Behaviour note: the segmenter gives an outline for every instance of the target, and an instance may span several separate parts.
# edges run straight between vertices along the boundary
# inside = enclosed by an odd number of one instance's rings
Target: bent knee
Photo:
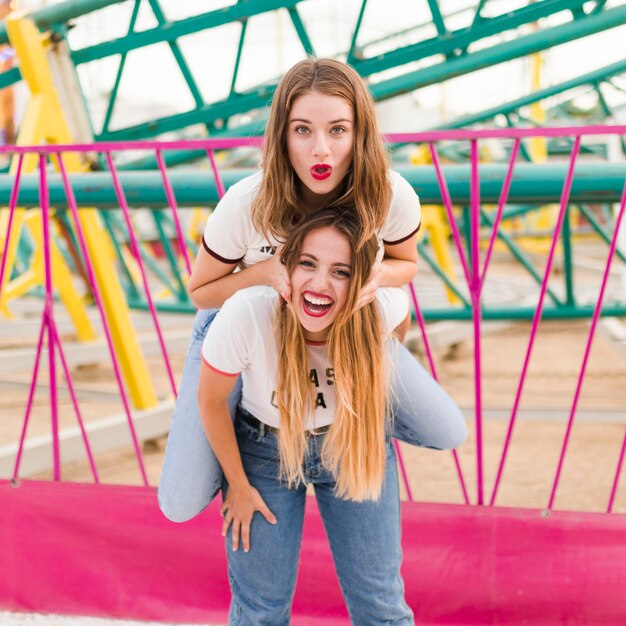
[[[198,515],[207,507],[214,497],[214,493],[208,500],[203,500],[202,502],[190,501],[189,498],[180,498],[172,497],[164,493],[159,488],[157,496],[158,504],[161,511],[166,518],[172,522],[181,523],[189,521]]]

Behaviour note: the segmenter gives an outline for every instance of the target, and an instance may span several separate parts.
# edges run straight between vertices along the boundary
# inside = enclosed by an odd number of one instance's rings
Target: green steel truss
[[[47,7],[32,14],[41,30],[53,30],[61,37],[66,37],[69,23],[82,15],[124,2],[133,5],[126,36],[70,52],[76,66],[113,56],[119,57],[119,64],[102,126],[96,130],[96,140],[143,139],[201,124],[214,136],[260,132],[262,120],[234,128],[228,123],[235,115],[264,111],[277,83],[263,84],[246,91],[237,91],[236,85],[249,22],[260,15],[276,11],[287,13],[302,47],[302,54],[315,54],[308,27],[299,10],[301,4],[314,4],[317,0],[240,0],[234,4],[180,20],[169,20],[161,0],[73,0]],[[367,18],[368,0],[362,0],[352,31],[348,50],[342,55],[362,76],[367,77],[374,97],[383,100],[491,66],[527,56],[566,42],[585,37],[626,23],[626,5],[612,6],[601,0],[539,0],[517,9],[494,15],[499,3],[482,0],[476,3],[467,26],[454,30],[447,25],[455,15],[445,15],[439,0],[427,0],[432,20],[426,24],[418,24],[379,41],[361,41],[360,33]],[[142,123],[111,130],[110,124],[128,57],[132,52],[160,43],[168,45],[193,100],[193,107],[186,112],[148,120]],[[240,30],[228,97],[213,102],[204,99],[179,43],[184,37],[216,28],[231,23],[238,23]],[[505,115],[511,125],[523,119],[522,110],[530,103],[583,87],[596,91],[599,104],[596,114],[601,117],[613,114],[602,91],[608,85],[617,86],[616,79],[626,72],[626,62],[620,62],[537,93],[449,123],[448,127],[466,126]],[[136,23],[142,1],[154,15],[156,26],[137,33]],[[19,68],[0,74],[0,88],[20,80]],[[415,42],[380,52],[380,47],[393,46],[397,35]],[[536,31],[527,27],[555,16],[559,19]],[[0,43],[7,41],[4,26],[0,24]],[[568,113],[566,104],[558,106],[555,115]],[[425,38],[424,33],[434,27],[436,34]],[[393,77],[386,76],[393,69]]]

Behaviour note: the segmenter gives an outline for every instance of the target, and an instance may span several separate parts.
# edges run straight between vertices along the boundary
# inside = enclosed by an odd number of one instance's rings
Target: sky
[[[422,130],[461,114],[477,111],[524,95],[531,90],[530,60],[523,59],[496,66],[419,90],[398,101],[378,106],[383,130],[389,132]],[[140,123],[153,114],[166,115],[193,109],[193,100],[166,44],[158,44],[129,54],[120,92],[120,104],[116,110],[112,125]],[[304,55],[286,10],[255,17],[249,21],[237,88],[242,90],[279,76]],[[240,28],[239,24],[229,24],[180,39],[180,44],[204,98],[211,100],[228,96]],[[428,24],[419,31],[393,37],[366,50],[368,56],[434,35],[427,0],[368,0],[358,44],[388,37],[413,25]],[[554,84],[623,59],[626,24],[593,36],[557,47],[543,53],[543,85]],[[361,0],[306,0],[297,6],[319,56],[333,56],[348,49]],[[70,33],[71,47],[78,48],[125,34],[134,2],[123,2],[80,19]],[[113,84],[118,61],[116,56],[79,67],[79,75],[98,128],[103,118],[107,95]],[[170,19],[182,19],[198,13],[234,4],[234,0],[161,0],[161,6]],[[473,12],[464,9],[477,3],[459,0],[438,0],[449,29],[462,28],[472,19]],[[514,0],[488,0],[484,12],[494,15],[521,7],[527,3]],[[138,22],[138,30],[150,28],[156,24],[148,5],[144,0]],[[625,96],[609,90],[607,97],[621,103]],[[36,0],[21,3],[28,8],[47,3]],[[610,7],[625,4],[622,0],[606,3]]]

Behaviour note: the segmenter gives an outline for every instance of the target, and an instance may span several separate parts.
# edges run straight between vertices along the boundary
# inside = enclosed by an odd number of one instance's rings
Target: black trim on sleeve
[[[392,242],[384,240],[383,239],[383,244],[386,245],[397,245],[409,239],[413,236],[420,230],[421,226],[421,220],[416,229],[409,234],[402,238],[398,240]]]
[[[243,255],[241,258],[233,260],[231,259],[227,259],[221,256],[209,248],[205,240],[204,235],[202,238],[202,244],[207,253],[219,261],[226,264],[237,264],[243,260]]]

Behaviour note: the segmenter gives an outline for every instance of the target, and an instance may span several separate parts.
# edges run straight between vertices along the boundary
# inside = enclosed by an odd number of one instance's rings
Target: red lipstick
[[[301,303],[303,309],[306,314],[312,317],[322,317],[327,314],[334,304],[334,300],[328,296],[307,290],[302,294]]]
[[[332,171],[332,166],[325,164],[316,164],[310,168],[311,176],[316,180],[325,180],[331,175]]]

